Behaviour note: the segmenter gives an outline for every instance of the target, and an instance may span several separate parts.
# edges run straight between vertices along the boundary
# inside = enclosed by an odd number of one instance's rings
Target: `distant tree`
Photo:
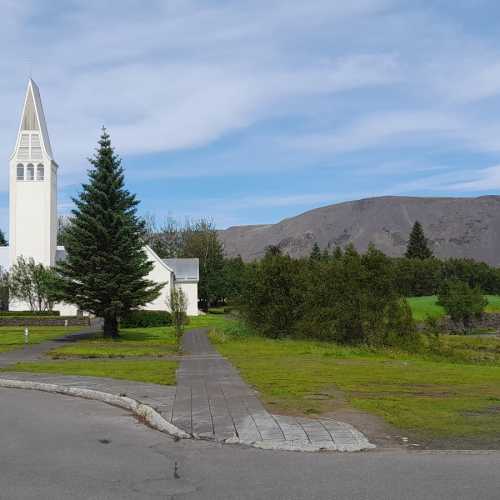
[[[342,249],[340,246],[336,246],[332,255],[334,259],[341,259],[343,255]]]
[[[224,263],[223,279],[224,285],[224,298],[232,302],[239,302],[242,292],[244,284],[246,266],[239,254],[236,258],[225,258]]]
[[[465,331],[470,329],[472,319],[481,317],[488,303],[487,299],[483,295],[479,287],[470,287],[467,283],[457,280],[449,280],[442,285],[438,295],[438,305],[442,306],[450,317],[455,323],[461,323]]]
[[[312,250],[310,254],[310,259],[314,261],[318,261],[321,260],[322,256],[321,250],[317,242],[315,242],[313,246]]]
[[[161,259],[182,257],[184,240],[185,228],[174,219],[169,216],[162,224],[158,224],[153,214],[148,214],[143,218],[145,225],[145,232],[146,242]]]
[[[37,311],[39,312],[51,310],[56,299],[58,291],[58,277],[54,270],[43,265],[35,263],[33,258],[26,259],[21,255],[11,268],[9,275],[9,294],[11,298],[28,304],[31,311]]]
[[[422,226],[420,222],[416,221],[411,231],[409,240],[405,256],[411,259],[426,259],[431,258],[433,254],[428,245],[428,241],[424,233]]]
[[[64,246],[65,242],[65,239],[66,231],[69,226],[71,221],[69,217],[67,216],[59,216],[58,218],[57,233],[57,245],[59,245]]]
[[[268,245],[265,250],[265,256],[279,256],[283,254],[282,249],[279,245]]]
[[[143,248],[144,240],[144,223],[140,221],[136,213],[138,202],[135,197],[126,190],[124,183],[124,172],[119,158],[115,153],[108,134],[104,128],[94,158],[89,159],[91,165],[88,184],[84,184],[78,198],[73,200],[76,208],[72,211],[73,217],[65,235],[66,259],[60,263],[58,268],[62,281],[61,294],[65,301],[78,305],[80,309],[90,312],[104,319],[104,336],[118,337],[118,319],[130,310],[143,306],[157,297],[164,284],[158,284],[146,278],[153,268]]]
[[[3,247],[8,246],[8,242],[3,231],[0,228],[0,247]]]
[[[184,227],[182,257],[193,258],[199,258],[199,265],[200,277],[198,288],[200,303],[202,309],[207,310],[211,306],[224,298],[224,286],[223,275],[224,263],[223,246],[219,239],[218,233],[212,220],[206,219],[202,219],[188,224]]]
[[[328,249],[329,248],[325,248],[322,253],[322,258],[323,260],[327,260],[330,256]]]

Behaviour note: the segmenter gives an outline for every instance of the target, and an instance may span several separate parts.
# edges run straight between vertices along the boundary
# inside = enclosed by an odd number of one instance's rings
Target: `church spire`
[[[44,113],[39,90],[35,82],[30,78],[28,82],[16,146],[13,156],[19,160],[32,160],[36,161],[42,159],[44,156],[53,161],[53,156]]]

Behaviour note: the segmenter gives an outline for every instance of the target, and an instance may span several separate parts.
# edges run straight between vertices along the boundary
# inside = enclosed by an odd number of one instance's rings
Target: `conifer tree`
[[[312,249],[310,256],[310,259],[313,260],[317,261],[321,260],[322,256],[320,248],[317,242],[315,242]]]
[[[5,236],[4,232],[0,229],[0,247],[8,246],[8,243]]]
[[[68,257],[58,267],[61,278],[61,298],[67,302],[78,305],[80,309],[90,312],[104,319],[104,336],[118,337],[118,322],[120,317],[129,310],[146,304],[157,297],[164,284],[157,284],[147,279],[148,273],[152,270],[153,266],[143,249],[144,225],[136,214],[137,200],[124,186],[124,174],[120,159],[115,153],[108,134],[103,127],[98,148],[93,158],[89,159],[91,166],[88,173],[90,181],[82,186],[82,192],[74,201],[76,208],[72,211],[73,215],[65,233],[65,246]]]
[[[431,258],[433,254],[428,245],[428,241],[425,235],[421,224],[417,220],[412,229],[405,256],[410,259],[426,259]]]

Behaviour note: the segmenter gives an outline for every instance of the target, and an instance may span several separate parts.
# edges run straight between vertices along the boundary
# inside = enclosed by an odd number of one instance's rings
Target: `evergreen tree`
[[[425,235],[421,224],[417,220],[412,229],[405,256],[410,259],[426,259],[431,258],[433,254],[428,245],[428,241]]]
[[[312,249],[310,256],[310,259],[313,260],[317,261],[321,260],[322,257],[321,250],[317,242],[315,242]]]
[[[341,247],[340,246],[336,246],[333,253],[333,258],[338,260],[342,258],[343,256],[343,252]]]
[[[3,247],[8,246],[8,243],[5,236],[4,232],[0,229],[0,247]]]
[[[82,309],[104,319],[104,336],[118,337],[118,322],[120,317],[128,311],[146,304],[157,297],[164,284],[156,284],[146,278],[153,266],[143,249],[144,225],[137,216],[136,209],[138,202],[135,197],[126,190],[124,184],[124,174],[120,158],[114,153],[108,133],[103,129],[96,154],[90,159],[89,182],[83,185],[79,197],[73,200],[77,207],[72,211],[73,216],[65,234],[67,257],[58,267],[61,278],[61,298],[69,303],[76,304]]]

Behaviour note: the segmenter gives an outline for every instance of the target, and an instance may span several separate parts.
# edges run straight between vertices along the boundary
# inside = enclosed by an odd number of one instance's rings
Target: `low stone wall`
[[[89,317],[72,316],[36,317],[28,316],[24,317],[8,316],[0,317],[0,326],[50,326],[66,326],[66,320],[67,322],[67,326],[81,326],[83,327],[90,326],[90,321]]]
[[[473,319],[471,322],[471,329],[484,329],[500,331],[500,313],[484,313],[480,319]],[[440,319],[438,323],[441,330],[445,332],[459,332],[463,330],[462,325],[454,323],[448,316],[444,318]]]

